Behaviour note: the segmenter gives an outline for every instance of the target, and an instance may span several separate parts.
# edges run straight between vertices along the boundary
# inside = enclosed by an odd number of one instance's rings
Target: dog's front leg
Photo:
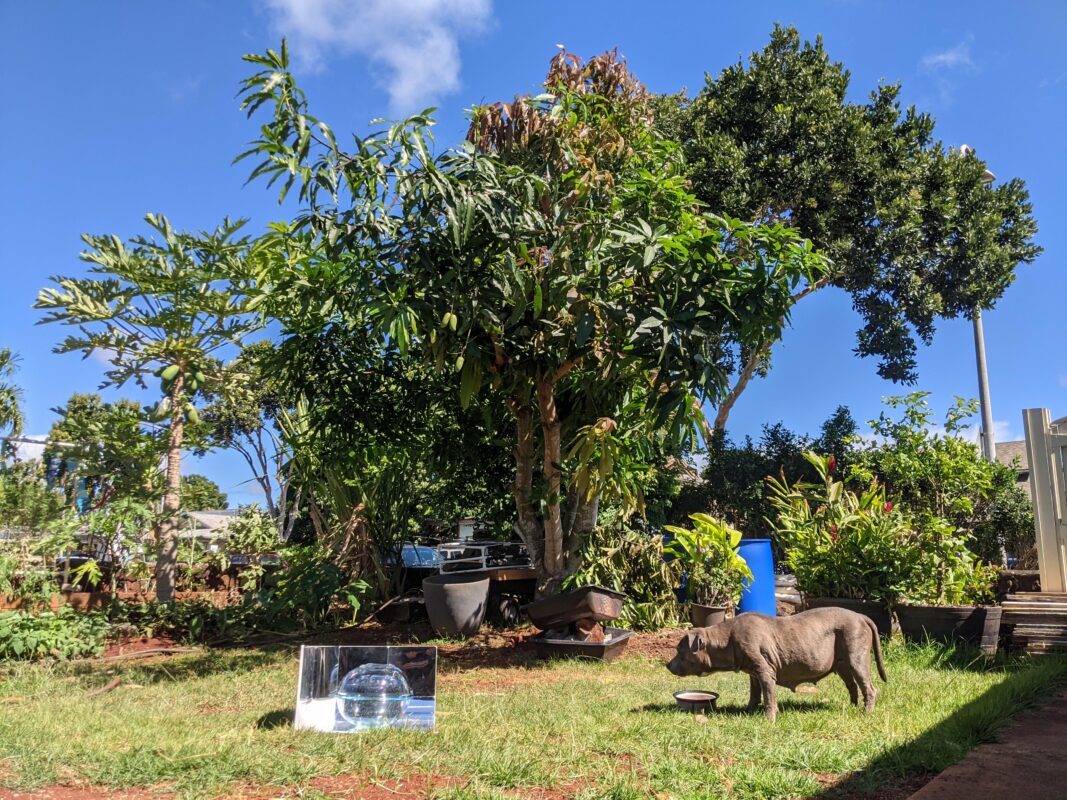
[[[760,682],[755,675],[749,674],[750,684],[750,695],[748,705],[748,710],[753,710],[759,706],[761,700],[762,690]]]

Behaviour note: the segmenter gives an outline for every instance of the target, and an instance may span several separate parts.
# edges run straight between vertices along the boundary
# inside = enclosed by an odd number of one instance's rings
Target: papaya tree
[[[901,84],[883,82],[862,102],[849,99],[851,75],[843,64],[831,60],[820,39],[803,43],[796,29],[777,25],[764,49],[708,78],[694,98],[678,95],[657,99],[659,127],[683,145],[693,193],[711,209],[754,223],[777,223],[793,228],[833,262],[834,270],[796,288],[793,304],[833,286],[848,293],[860,320],[855,349],[858,355],[877,359],[880,377],[909,384],[915,383],[918,343],[931,343],[939,320],[972,317],[976,309],[991,309],[1014,279],[1017,266],[1032,262],[1041,250],[1032,240],[1037,230],[1024,181],[1016,178],[985,186],[986,163],[945,145],[935,137],[935,119],[929,114],[900,104]],[[734,372],[731,389],[718,405],[715,428],[724,429],[732,407],[754,377],[767,373],[777,335],[757,342],[731,342]]]
[[[702,399],[718,397],[727,383],[723,344],[775,335],[788,316],[790,294],[800,282],[817,282],[826,265],[797,234],[782,225],[751,225],[703,212],[687,189],[680,149],[656,130],[651,96],[614,52],[584,61],[562,52],[552,60],[543,93],[474,109],[466,142],[438,156],[431,152],[427,113],[357,141],[351,153],[341,150],[330,128],[308,113],[307,102],[292,78],[285,49],[247,58],[262,69],[245,81],[243,97],[250,114],[266,104],[275,112],[246,156],[261,157],[252,174],[282,183],[282,194],[297,185],[304,210],[292,228],[311,238],[322,262],[347,265],[346,278],[329,310],[344,302],[402,355],[422,359],[450,377],[463,405],[484,397],[505,406],[513,420],[515,529],[535,558],[541,591],[552,591],[574,565],[582,534],[591,528],[600,496],[613,495],[630,508],[640,506],[640,478],[655,450],[667,440],[691,436]],[[295,280],[290,258],[260,280]]]
[[[87,248],[80,257],[90,264],[87,277],[53,277],[56,286],[42,289],[34,306],[47,312],[41,322],[58,322],[79,328],[56,347],[55,352],[81,352],[85,358],[97,351],[110,363],[100,388],[132,382],[145,389],[150,375],[159,379],[160,399],[154,414],[166,427],[166,463],[162,513],[156,527],[157,544],[156,585],[159,598],[168,603],[173,597],[177,566],[182,450],[189,425],[199,425],[196,400],[218,375],[220,350],[237,344],[260,325],[259,318],[250,313],[242,281],[254,248],[249,239],[238,235],[244,221],[226,220],[212,232],[191,233],[175,230],[164,216],[147,215],[153,238],[136,237],[125,243],[117,236],[83,235]]]

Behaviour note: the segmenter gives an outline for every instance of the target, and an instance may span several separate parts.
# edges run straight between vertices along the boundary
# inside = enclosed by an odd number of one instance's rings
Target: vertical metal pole
[[[981,440],[983,453],[986,459],[992,461],[996,460],[995,442],[988,379],[985,346],[981,312],[979,308],[975,308],[973,319],[975,345],[978,377],[979,396],[982,420],[982,431]]]

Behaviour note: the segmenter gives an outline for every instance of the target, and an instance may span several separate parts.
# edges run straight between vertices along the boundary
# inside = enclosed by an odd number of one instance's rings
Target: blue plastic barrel
[[[753,579],[745,583],[738,608],[739,613],[754,611],[772,616],[776,615],[775,583],[773,553],[770,539],[742,539],[739,545],[739,553],[745,560],[753,575]]]

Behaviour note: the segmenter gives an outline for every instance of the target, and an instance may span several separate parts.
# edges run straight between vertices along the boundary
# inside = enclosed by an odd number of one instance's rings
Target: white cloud
[[[89,359],[109,368],[112,367],[112,360],[116,354],[115,350],[108,348],[94,348],[88,355]]]
[[[971,56],[970,47],[974,35],[968,34],[958,45],[945,50],[926,54],[920,61],[920,66],[926,71],[960,71],[971,72],[976,71],[977,67]]]
[[[381,72],[379,82],[389,95],[391,113],[398,114],[422,110],[442,95],[458,90],[460,69],[459,38],[483,31],[490,19],[491,0],[264,0],[278,32],[289,39],[293,52],[306,68],[321,69],[329,53],[365,55]]]
[[[1023,436],[1017,431],[1011,421],[994,419],[993,424],[995,442],[1001,442],[1021,440]],[[981,425],[978,420],[972,424],[961,428],[955,435],[964,440],[974,444],[979,444]],[[886,438],[868,431],[857,432],[857,437],[863,445],[871,444],[881,445],[886,443]],[[932,424],[928,428],[931,434],[943,437],[947,435],[944,425]]]
[[[1038,88],[1042,89],[1056,86],[1067,80],[1067,71],[1063,71],[1054,77],[1047,76],[1038,83]]]
[[[963,76],[979,73],[979,68],[971,54],[971,45],[974,38],[969,32],[963,40],[954,46],[944,50],[929,52],[920,59],[918,67],[919,72],[930,76],[937,93],[938,99],[942,105],[951,105],[954,100],[958,85]]]

